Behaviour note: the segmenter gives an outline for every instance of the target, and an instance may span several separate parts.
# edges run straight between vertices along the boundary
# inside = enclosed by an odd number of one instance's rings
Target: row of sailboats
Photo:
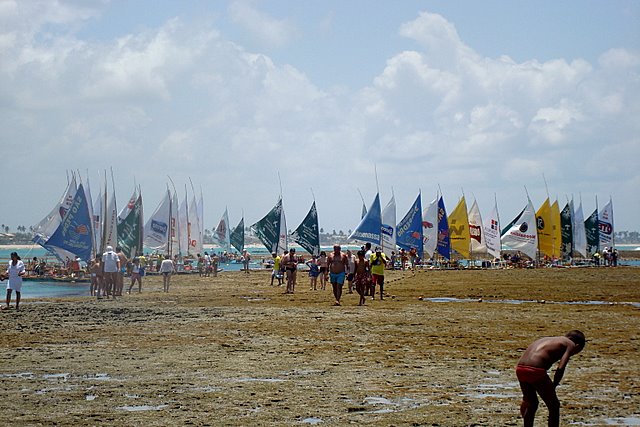
[[[420,193],[401,221],[396,223],[396,209],[394,195],[382,210],[378,193],[368,209],[363,205],[361,221],[348,238],[379,245],[388,256],[399,248],[407,250],[415,249],[421,259],[440,256],[446,259],[500,258],[503,251],[519,251],[534,260],[539,256],[552,260],[569,259],[575,256],[587,258],[607,247],[614,246],[613,207],[611,198],[600,212],[597,208],[585,221],[581,201],[577,209],[571,199],[560,212],[557,199],[552,205],[548,197],[536,212],[529,197],[526,206],[508,225],[501,229],[497,200],[490,214],[483,219],[476,200],[468,210],[464,194],[460,199],[454,210],[447,216],[444,199],[440,193],[423,212]]]

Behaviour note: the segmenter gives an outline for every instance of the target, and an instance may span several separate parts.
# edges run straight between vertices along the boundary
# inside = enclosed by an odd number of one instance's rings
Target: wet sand
[[[100,302],[88,297],[25,301],[20,310],[0,311],[0,382],[0,425],[107,425],[111,426],[220,425],[431,425],[446,426],[477,425],[505,426],[522,424],[518,413],[520,394],[513,368],[525,346],[540,336],[559,335],[573,328],[584,330],[589,341],[584,352],[572,358],[558,392],[562,405],[562,425],[635,425],[640,416],[640,308],[626,303],[640,301],[640,268],[526,270],[389,272],[386,301],[367,301],[367,307],[357,307],[357,295],[345,293],[342,307],[332,307],[331,290],[310,292],[306,275],[300,274],[296,295],[285,295],[282,287],[269,287],[269,272],[227,272],[216,278],[175,276],[170,294],[163,293],[159,277],[146,277],[143,293]],[[546,424],[546,408],[541,404],[537,424]],[[459,298],[467,302],[437,302],[426,298]],[[599,301],[607,303],[563,304],[581,301]]]

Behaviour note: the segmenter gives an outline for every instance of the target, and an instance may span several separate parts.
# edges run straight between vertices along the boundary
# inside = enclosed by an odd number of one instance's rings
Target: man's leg
[[[528,383],[520,382],[520,386],[522,391],[523,397],[522,402],[520,407],[520,411],[523,418],[524,423],[524,427],[533,427],[535,415],[538,407],[538,399],[536,394],[536,390],[534,386]]]
[[[547,406],[549,412],[548,425],[550,427],[558,427],[560,418],[560,403],[551,379],[547,377],[546,380],[536,384],[536,389],[538,393]]]

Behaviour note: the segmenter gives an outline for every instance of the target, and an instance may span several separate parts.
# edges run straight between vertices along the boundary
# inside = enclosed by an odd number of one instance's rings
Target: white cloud
[[[242,26],[248,33],[253,34],[255,41],[265,46],[278,48],[286,46],[291,40],[296,33],[295,27],[285,20],[279,20],[257,9],[252,2],[244,0],[238,0],[231,3],[229,7],[229,12],[233,21]]]

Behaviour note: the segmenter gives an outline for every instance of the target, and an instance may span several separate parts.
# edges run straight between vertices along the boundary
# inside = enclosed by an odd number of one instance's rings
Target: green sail
[[[591,254],[595,254],[599,249],[599,238],[598,215],[597,208],[584,222],[585,226],[586,237],[587,243],[587,253]]]
[[[281,224],[282,199],[279,199],[278,202],[271,211],[264,216],[261,220],[251,226],[252,229],[260,240],[270,252],[277,252],[278,248]]]
[[[244,249],[244,218],[242,218],[237,226],[233,230],[230,234],[230,243],[238,252],[242,252]]]
[[[572,215],[572,211],[571,207],[568,202],[560,214],[561,224],[561,253],[563,258],[569,258],[572,256],[573,248],[573,238]]]
[[[142,196],[140,195],[136,200],[132,208],[127,215],[125,219],[119,222],[117,226],[118,244],[122,249],[123,253],[130,259],[142,251],[142,244],[143,238],[142,233],[143,229],[142,206]]]
[[[320,252],[320,239],[319,234],[318,219],[315,201],[314,201],[309,212],[297,229],[293,232],[291,236],[295,242],[296,242],[312,255],[318,256]]]

